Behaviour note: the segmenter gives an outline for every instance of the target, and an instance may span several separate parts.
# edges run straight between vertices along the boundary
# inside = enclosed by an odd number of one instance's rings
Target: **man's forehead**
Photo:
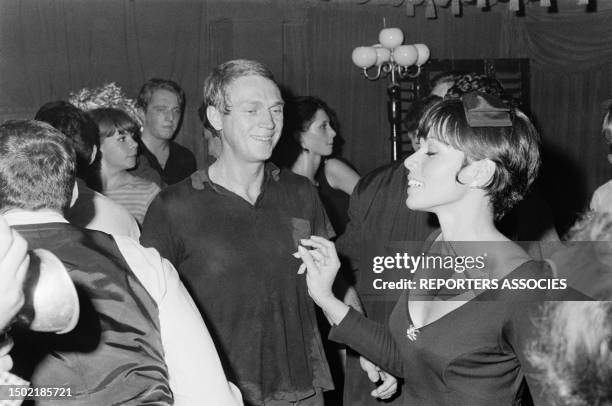
[[[275,82],[265,77],[253,75],[236,78],[227,88],[226,96],[231,104],[236,104],[254,102],[270,102],[274,104],[284,103],[279,88]]]
[[[152,94],[150,104],[160,105],[173,104],[178,104],[178,96],[173,92],[166,89],[156,89]]]

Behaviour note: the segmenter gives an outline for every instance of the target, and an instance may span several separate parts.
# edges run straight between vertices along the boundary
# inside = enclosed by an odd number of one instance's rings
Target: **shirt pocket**
[[[312,234],[312,225],[310,221],[306,219],[294,217],[290,217],[289,221],[294,247],[296,250],[299,245],[301,239],[309,238]]]

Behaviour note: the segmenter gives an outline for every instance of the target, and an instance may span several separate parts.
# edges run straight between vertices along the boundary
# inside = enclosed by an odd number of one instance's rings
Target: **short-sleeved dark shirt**
[[[261,192],[254,205],[207,179],[202,190],[193,189],[189,179],[164,189],[152,203],[145,219],[141,239],[143,245],[155,247],[174,264],[188,286],[210,329],[229,377],[238,385],[247,403],[258,404],[272,400],[298,401],[315,393],[315,388],[326,390],[333,388],[319,333],[313,304],[308,294],[304,276],[297,274],[300,262],[292,256],[300,239],[313,234],[330,237],[333,232],[314,188],[307,179],[267,164]]]
[[[138,176],[156,183],[161,187],[177,183],[191,175],[197,168],[196,160],[192,152],[188,149],[173,141],[170,141],[169,154],[168,158],[164,167],[162,167],[153,153],[149,151],[143,143],[139,146],[139,162],[138,167],[131,171],[132,175]]]

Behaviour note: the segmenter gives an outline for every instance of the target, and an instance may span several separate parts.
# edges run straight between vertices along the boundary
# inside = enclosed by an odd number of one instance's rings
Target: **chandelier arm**
[[[381,66],[378,66],[378,68],[375,75],[373,76],[368,75],[368,69],[371,69],[369,68],[363,68],[363,71],[364,75],[367,79],[372,81],[377,80],[380,78],[381,74]]]

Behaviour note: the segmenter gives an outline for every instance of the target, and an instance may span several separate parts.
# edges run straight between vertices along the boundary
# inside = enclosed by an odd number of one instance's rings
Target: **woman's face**
[[[456,176],[461,169],[464,158],[464,153],[444,143],[432,138],[420,139],[420,148],[403,162],[409,172],[408,177],[409,181],[406,204],[412,210],[426,211],[436,213],[440,207],[448,207],[459,201],[468,188],[456,181]]]
[[[327,156],[331,154],[333,149],[333,141],[336,133],[331,126],[329,116],[320,108],[315,114],[312,122],[306,131],[301,134],[302,147],[313,153],[323,156]]]
[[[105,166],[121,169],[130,169],[136,166],[137,160],[138,144],[134,139],[132,134],[128,132],[120,132],[116,129],[113,135],[102,140],[100,147],[102,161],[107,165]]]

